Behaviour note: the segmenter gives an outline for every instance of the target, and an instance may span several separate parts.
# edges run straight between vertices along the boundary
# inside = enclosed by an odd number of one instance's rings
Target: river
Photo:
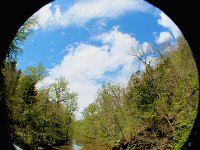
[[[99,144],[89,143],[80,143],[74,142],[70,145],[56,146],[53,148],[56,150],[112,150],[112,148],[108,146]]]

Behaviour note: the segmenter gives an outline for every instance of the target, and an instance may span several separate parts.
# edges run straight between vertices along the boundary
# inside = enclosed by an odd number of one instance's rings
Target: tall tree
[[[68,81],[63,77],[61,77],[56,79],[56,82],[52,83],[50,86],[50,100],[54,101],[56,103],[57,107],[60,107],[62,103],[66,108],[66,113],[65,115],[69,117],[67,117],[66,128],[66,138],[68,141],[69,135],[69,133],[71,125],[73,118],[74,113],[78,108],[77,98],[78,94],[70,90],[68,86]]]

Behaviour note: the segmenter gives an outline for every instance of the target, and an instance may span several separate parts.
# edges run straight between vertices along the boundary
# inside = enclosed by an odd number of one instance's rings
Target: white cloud
[[[153,51],[153,50],[150,43],[148,42],[144,42],[142,45],[142,46],[144,53],[152,53]]]
[[[36,14],[38,17],[39,22],[39,26],[43,28],[50,27],[66,27],[70,25],[75,24],[78,26],[81,26],[85,24],[93,19],[110,18],[114,18],[124,14],[125,12],[130,11],[139,11],[144,12],[150,9],[151,5],[150,5],[146,2],[142,0],[80,0],[82,1],[77,1],[70,7],[66,10],[61,11],[59,5],[53,5],[53,3],[47,5],[40,9]],[[53,10],[54,7],[54,12]]]
[[[159,16],[161,17],[158,19],[158,24],[163,26],[164,27],[168,28],[172,33],[175,38],[177,38],[182,35],[181,31],[180,30],[177,26],[165,13],[161,12],[160,12]]]
[[[156,42],[159,43],[163,43],[169,41],[171,39],[173,39],[172,35],[168,32],[161,32],[158,38],[157,40],[156,38]]]
[[[47,22],[51,22],[49,21],[53,19],[50,19],[54,16],[53,15],[50,9],[51,5],[52,6],[51,2],[50,4],[48,4],[41,8],[35,15],[38,16],[38,20],[39,26],[43,28],[47,26]]]
[[[101,34],[97,36],[93,36],[93,40],[98,40],[103,44],[99,46],[83,43],[79,43],[74,45],[70,45],[66,47],[68,54],[64,56],[64,57],[60,64],[56,65],[53,69],[49,69],[49,76],[45,78],[43,82],[46,84],[53,82],[56,77],[63,76],[67,78],[70,84],[70,88],[74,91],[78,92],[79,96],[78,102],[80,107],[79,112],[75,115],[80,119],[80,113],[84,108],[88,106],[88,104],[94,101],[94,97],[97,91],[101,84],[96,81],[101,80],[109,80],[120,83],[126,83],[132,73],[133,73],[139,69],[139,64],[137,61],[136,57],[130,55],[130,51],[132,47],[139,47],[137,46],[147,47],[147,43],[140,44],[135,38],[126,33],[123,33],[119,31],[118,27],[113,27],[111,31]],[[108,74],[104,74],[109,71],[116,73],[116,76],[112,77]],[[119,72],[115,70],[120,67],[122,68]]]

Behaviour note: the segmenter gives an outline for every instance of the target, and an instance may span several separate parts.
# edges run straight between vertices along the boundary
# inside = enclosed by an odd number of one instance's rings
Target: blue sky
[[[76,114],[77,118],[81,118],[81,111],[90,103],[94,101],[94,97],[101,84],[106,81],[111,81],[122,84],[126,84],[126,82],[133,73],[138,70],[142,70],[145,66],[134,56],[130,55],[132,48],[142,48],[146,54],[147,53],[152,50],[149,43],[154,43],[161,44],[170,41],[175,41],[181,34],[181,32],[175,24],[161,11],[143,0],[59,0],[55,0],[55,1],[45,6],[35,13],[38,18],[38,25],[34,26],[34,32],[26,41],[23,45],[24,53],[19,57],[18,68],[23,70],[30,65],[34,66],[41,62],[49,70],[49,76],[45,78],[41,84],[48,84],[52,82],[60,76],[64,76],[70,83],[70,88],[79,93],[79,110]],[[149,61],[153,61],[153,57],[149,57]]]

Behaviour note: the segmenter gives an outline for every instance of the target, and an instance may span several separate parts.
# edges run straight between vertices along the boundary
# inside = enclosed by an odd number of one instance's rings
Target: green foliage
[[[23,50],[21,46],[28,37],[33,31],[33,27],[37,24],[37,18],[33,18],[33,17],[29,19],[28,19],[18,31],[15,36],[12,42],[9,47],[9,50],[7,54],[8,59],[15,60],[17,59],[17,56],[23,52]]]
[[[171,50],[165,51],[160,49],[155,52],[155,55],[159,56],[157,63],[153,66],[146,62],[146,56],[144,59],[144,55],[137,55],[140,61],[145,64],[145,71],[142,72],[138,71],[132,75],[128,82],[128,85],[124,87],[111,83],[104,83],[97,93],[96,100],[83,111],[84,118],[76,122],[77,129],[76,136],[78,140],[98,142],[111,145],[116,148],[125,147],[128,149],[180,149],[186,140],[192,128],[197,111],[199,89],[197,69],[190,49],[186,41],[182,37],[178,39],[178,45],[177,49],[172,48]]]
[[[23,147],[28,146],[32,149],[36,149],[40,144],[64,144],[70,141],[72,137],[73,132],[74,112],[78,109],[77,98],[78,94],[70,90],[68,86],[68,82],[62,77],[58,79],[48,87],[41,87],[40,89],[36,89],[36,84],[42,80],[47,74],[45,69],[41,63],[35,67],[31,66],[26,69],[25,73],[17,71],[16,66],[12,66],[9,63],[4,70],[4,74],[10,73],[11,75],[6,76],[7,89],[7,93],[10,98],[8,102],[8,106],[11,113],[10,116],[12,120],[12,124],[11,129],[13,131],[12,137],[14,141]],[[15,87],[11,88],[11,83],[14,83]]]
[[[32,79],[36,81],[36,82],[41,80],[48,75],[48,73],[44,67],[43,64],[39,63],[41,64],[37,64],[39,65],[35,67],[33,66],[31,66],[26,69],[24,74],[31,77]]]
[[[130,78],[127,85],[124,86],[110,82],[103,84],[96,94],[95,101],[83,110],[83,119],[75,121],[74,113],[78,108],[77,98],[78,94],[70,90],[68,81],[63,77],[56,79],[55,82],[47,87],[42,87],[36,90],[36,84],[49,74],[41,64],[35,67],[29,66],[24,73],[16,69],[16,62],[12,60],[5,62],[5,68],[3,72],[6,77],[6,81],[7,105],[10,111],[9,117],[13,119],[11,129],[13,132],[12,136],[15,142],[24,145],[28,145],[35,150],[37,146],[43,143],[52,145],[57,144],[67,144],[72,138],[78,141],[103,143],[110,145],[116,148],[125,147],[128,149],[180,149],[190,133],[196,116],[199,96],[199,82],[196,65],[189,47],[186,41],[182,37],[178,41],[178,48],[169,50],[163,54],[164,50],[160,50],[156,52],[157,62],[154,66],[146,62],[146,56],[141,58],[138,54],[139,60],[146,64],[143,72],[139,71],[135,72]]]
[[[15,37],[10,45],[9,50],[7,54],[7,58],[5,62],[5,68],[3,69],[3,73],[5,77],[6,88],[4,89],[7,97],[7,104],[9,112],[9,116],[12,122],[10,129],[12,132],[12,137],[14,142],[20,145],[26,149],[37,149],[37,146],[41,144],[52,145],[52,144],[67,143],[71,138],[73,133],[74,113],[78,108],[77,99],[78,95],[74,92],[69,89],[68,83],[65,79],[61,77],[57,81],[46,88],[36,89],[36,84],[49,74],[41,63],[37,67],[31,66],[26,69],[24,73],[16,69],[17,61],[17,56],[23,52],[22,45],[32,32],[34,27],[37,23],[37,18],[31,18],[24,23],[24,24],[18,31]]]

